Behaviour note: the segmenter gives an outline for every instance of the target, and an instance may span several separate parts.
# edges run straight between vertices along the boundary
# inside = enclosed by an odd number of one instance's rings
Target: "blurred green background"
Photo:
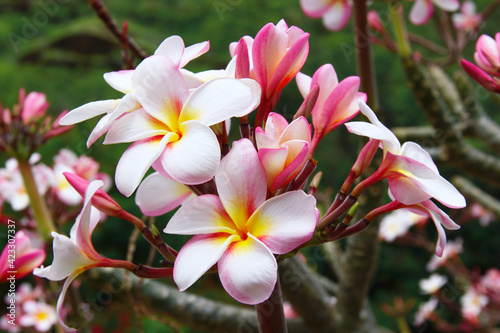
[[[16,102],[19,88],[25,87],[27,91],[45,92],[51,104],[50,112],[56,114],[65,109],[72,109],[90,101],[121,97],[119,93],[107,85],[101,76],[105,73],[122,69],[121,47],[97,17],[85,0],[0,0],[0,101],[7,108]],[[295,25],[310,33],[310,54],[301,72],[311,75],[324,63],[332,63],[340,79],[356,74],[356,64],[352,22],[340,32],[328,32],[323,27],[321,21],[308,18],[300,11],[299,1],[281,0],[217,0],[153,0],[131,1],[108,0],[104,2],[119,26],[126,20],[129,24],[129,33],[143,49],[150,53],[168,36],[180,35],[188,45],[206,40],[210,41],[211,47],[209,52],[188,64],[187,68],[193,71],[224,68],[230,59],[228,45],[246,35],[254,36],[268,21],[276,23],[283,18],[290,25]],[[423,251],[383,244],[378,272],[372,290],[372,306],[380,324],[395,329],[393,320],[379,310],[382,302],[392,303],[393,297],[399,294],[419,300],[427,299],[418,294],[418,280],[428,276],[424,266],[431,256]],[[409,90],[398,57],[374,46],[374,55],[379,97],[385,122],[389,127],[424,124],[425,120]],[[339,128],[322,142],[316,156],[319,161],[318,169],[325,173],[320,190],[336,192],[354,161],[358,150],[358,141],[343,128]],[[127,145],[104,146],[98,143],[88,149],[84,145],[98,118],[77,125],[70,133],[50,142],[41,152],[45,163],[52,164],[52,158],[60,148],[66,147],[80,154],[90,155],[100,162],[102,170],[113,175],[118,160]],[[482,270],[498,263],[494,240],[489,241],[485,236],[485,230],[469,223],[465,228],[452,234],[451,238],[467,234],[465,262]],[[123,258],[132,227],[121,222],[109,219],[94,236],[95,247],[111,258]],[[285,90],[276,110],[291,120],[302,99],[293,81]],[[214,292],[212,287],[218,283],[215,277],[209,277],[197,284],[197,290],[219,299],[229,298]],[[95,322],[108,330],[121,324],[117,315],[97,314]],[[129,211],[141,216],[132,199],[123,198],[114,188],[110,194]],[[413,31],[441,43],[430,23],[423,27],[410,27]],[[146,332],[161,331],[165,326],[145,318],[142,324]],[[483,32],[492,35],[496,32],[498,19],[497,15],[484,26]],[[147,256],[146,242],[139,242],[136,258],[139,262]],[[387,18],[384,4],[376,1],[372,7],[379,10],[383,21]],[[166,236],[167,241],[178,248],[184,239]],[[161,230],[169,217],[159,217],[156,223]],[[327,275],[331,274],[323,262],[318,262],[318,268]],[[472,43],[466,50],[465,57],[470,60],[474,47]],[[484,8],[490,1],[478,1],[478,10]],[[498,227],[493,224],[487,232],[499,232]],[[0,155],[2,167],[8,156]],[[482,244],[471,249],[467,244]],[[431,238],[437,236],[430,228]],[[499,120],[497,111],[493,116]]]

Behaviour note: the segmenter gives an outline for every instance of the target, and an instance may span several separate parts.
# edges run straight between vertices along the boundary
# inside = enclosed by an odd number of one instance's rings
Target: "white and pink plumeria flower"
[[[212,80],[203,84],[191,93],[176,64],[163,55],[155,55],[146,59],[135,69],[133,80],[134,93],[142,108],[124,115],[113,123],[106,136],[104,144],[134,142],[122,156],[117,166],[115,177],[116,186],[125,196],[130,196],[136,188],[149,168],[157,161],[155,169],[177,181],[189,185],[203,183],[211,179],[218,168],[221,154],[218,140],[209,126],[222,122],[231,117],[240,117],[249,113],[257,106],[260,100],[260,87],[254,80],[223,78]]]
[[[472,1],[465,1],[462,5],[459,13],[454,13],[452,16],[452,20],[453,24],[456,29],[468,32],[473,32],[478,30],[482,21],[482,15],[476,12],[476,4]]]
[[[340,125],[350,120],[359,113],[358,98],[366,102],[367,97],[365,93],[359,92],[360,80],[358,76],[351,76],[339,82],[336,72],[331,64],[325,64],[318,69],[314,74],[312,78],[300,72],[297,74],[296,79],[299,90],[305,99],[317,84],[319,87],[319,93],[315,104],[312,110],[312,120],[314,131],[313,146],[315,147],[322,137],[336,128]]]
[[[57,318],[56,311],[52,305],[47,304],[43,302],[32,300],[28,300],[22,303],[21,302],[23,312],[19,319],[19,324],[24,327],[33,327],[36,331],[41,332],[48,332],[57,322]]]
[[[359,101],[360,110],[372,122],[350,122],[345,124],[350,132],[358,135],[365,136],[381,141],[384,153],[384,157],[381,165],[378,170],[361,184],[366,185],[388,177],[389,189],[396,200],[407,205],[418,204],[432,197],[451,208],[461,208],[466,206],[465,198],[451,183],[441,176],[429,153],[414,142],[407,142],[402,145],[394,134],[378,120],[375,114],[363,101]]]
[[[103,257],[97,253],[93,246],[91,239],[93,231],[98,223],[100,218],[100,212],[91,206],[91,201],[93,194],[104,184],[99,179],[89,184],[85,197],[82,212],[77,218],[70,232],[70,238],[55,232],[51,232],[54,238],[53,247],[54,258],[52,264],[47,267],[35,268],[32,274],[54,281],[66,279],[64,284],[56,306],[59,322],[64,329],[68,331],[77,331],[70,328],[64,323],[63,316],[63,303],[68,288],[72,281],[81,273],[92,267],[107,266],[112,260]]]
[[[460,6],[459,0],[416,0],[410,12],[409,18],[412,23],[416,25],[422,25],[428,22],[432,16],[434,12],[434,5],[435,5],[444,11],[451,12],[458,10]]]
[[[310,239],[313,234],[319,215],[315,206],[316,202],[315,198],[300,191],[292,191],[266,200],[267,192],[266,174],[252,143],[245,138],[233,143],[233,148],[222,160],[215,179],[219,196],[209,194],[196,197],[184,203],[167,225],[164,231],[169,234],[194,235],[181,249],[174,264],[174,280],[182,292],[188,288],[216,263],[222,284],[226,291],[239,302],[247,304],[258,304],[269,298],[277,280],[277,263],[274,255],[288,253]]]
[[[266,173],[269,190],[273,193],[293,180],[301,170],[308,158],[311,139],[311,128],[305,117],[300,117],[289,124],[284,117],[276,113],[270,113],[264,129],[257,127],[255,131],[255,137],[257,145],[259,158],[264,168]]]
[[[105,81],[114,89],[125,95],[120,99],[114,99],[90,102],[73,110],[60,120],[60,125],[70,125],[84,121],[99,115],[104,115],[99,121],[89,136],[87,146],[91,145],[100,137],[107,132],[111,125],[118,119],[125,114],[136,110],[141,107],[133,91],[132,78],[134,74],[134,70],[121,70],[104,74]],[[154,54],[168,57],[178,69],[183,67],[192,60],[207,52],[209,48],[209,42],[207,41],[186,47],[180,36],[171,36],[164,40],[156,50]]]
[[[352,3],[348,0],[300,0],[300,4],[303,11],[306,15],[312,18],[322,18],[323,24],[328,30],[337,31],[343,28],[348,23],[351,13],[351,9]]]

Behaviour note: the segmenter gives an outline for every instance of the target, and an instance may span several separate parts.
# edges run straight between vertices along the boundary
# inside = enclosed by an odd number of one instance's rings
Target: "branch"
[[[332,330],[332,326],[334,322],[334,313],[332,310],[331,298],[314,273],[312,273],[305,263],[296,256],[282,261],[279,266],[282,290],[285,297],[304,320],[307,325],[314,329],[315,332],[328,332]]]
[[[500,217],[500,201],[495,198],[482,190],[467,179],[460,176],[456,176],[452,178],[452,182],[458,189],[462,193],[467,197],[477,202],[486,209],[492,212],[497,216]]]
[[[186,292],[180,292],[176,289],[160,282],[147,279],[140,279],[134,276],[129,276],[127,282],[131,284],[131,290],[137,290],[135,302],[140,301],[147,302],[150,310],[170,317],[180,324],[208,332],[215,333],[233,332],[258,333],[257,316],[254,310],[225,304]],[[101,293],[112,294],[113,299],[126,300],[124,277],[123,271],[109,268],[97,268],[89,271],[85,276],[90,285],[98,289]],[[287,323],[290,333],[312,333],[316,331],[307,328],[300,319],[288,319]]]
[[[103,22],[111,33],[118,39],[120,44],[122,44],[125,37],[129,49],[141,60],[145,59],[148,55],[145,51],[141,49],[139,45],[128,34],[124,34],[117,25],[111,16],[108,10],[100,0],[87,0],[92,8]]]

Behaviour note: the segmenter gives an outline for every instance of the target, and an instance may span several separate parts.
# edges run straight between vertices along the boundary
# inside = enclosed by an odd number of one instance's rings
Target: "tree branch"
[[[183,325],[213,333],[237,332],[258,333],[257,316],[254,310],[225,304],[186,292],[180,292],[175,288],[154,280],[140,279],[134,276],[129,276],[127,282],[131,284],[131,289],[136,291],[139,299],[133,300],[147,302],[149,310],[171,317],[177,322]],[[99,294],[111,294],[113,299],[126,299],[124,276],[123,271],[110,268],[94,268],[84,275],[91,286],[99,290]],[[317,332],[306,327],[301,319],[288,319],[287,324],[289,333],[310,333]]]

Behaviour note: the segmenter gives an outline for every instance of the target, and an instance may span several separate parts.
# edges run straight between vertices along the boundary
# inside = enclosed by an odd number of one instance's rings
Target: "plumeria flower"
[[[284,117],[276,113],[270,113],[264,130],[258,126],[255,131],[255,137],[258,149],[258,155],[267,175],[268,188],[273,193],[293,180],[301,170],[308,158],[311,139],[311,128],[307,121],[304,117],[300,117],[289,124]]]
[[[487,35],[481,35],[478,40],[476,44],[476,51],[474,54],[474,60],[478,66],[489,74],[495,76],[500,76],[500,33],[496,33],[495,39]]]
[[[459,13],[454,13],[452,16],[452,20],[453,24],[456,29],[465,31],[470,32],[477,31],[482,20],[482,15],[476,12],[476,4],[472,1],[465,1],[462,5]]]
[[[236,77],[252,77],[260,84],[262,93],[261,96],[262,99],[257,116],[256,125],[263,127],[268,115],[276,104],[282,90],[295,76],[300,70],[305,62],[309,50],[308,33],[295,26],[289,27],[284,20],[280,20],[276,25],[269,23],[264,26],[257,34],[254,40],[247,36],[243,37],[239,43],[234,43],[230,46],[231,56],[237,56],[236,67]]]
[[[77,331],[70,328],[65,324],[62,316],[64,299],[68,288],[71,283],[78,275],[87,270],[94,267],[103,267],[112,266],[113,260],[105,258],[98,254],[94,248],[91,239],[93,230],[99,222],[100,216],[99,212],[91,206],[91,201],[93,194],[104,184],[99,179],[89,184],[85,197],[81,214],[77,218],[70,232],[70,238],[52,231],[52,236],[54,237],[53,248],[54,257],[51,265],[47,267],[35,268],[33,274],[54,281],[66,279],[63,286],[56,306],[59,322],[64,329],[68,331]]]
[[[253,145],[248,139],[241,139],[233,144],[233,148],[222,160],[215,179],[219,196],[209,194],[196,197],[184,203],[167,225],[164,231],[170,234],[195,235],[181,248],[174,265],[174,280],[182,292],[197,280],[217,262],[220,280],[226,291],[238,301],[247,304],[258,304],[269,298],[277,280],[277,264],[274,254],[288,253],[311,238],[319,216],[315,207],[315,198],[300,191],[292,191],[266,200],[267,190],[266,174]]]
[[[188,185],[204,183],[213,177],[218,167],[221,153],[218,140],[209,126],[219,123],[234,116],[240,117],[249,113],[258,105],[260,98],[260,87],[254,80],[223,78],[212,80],[203,84],[191,93],[176,64],[163,55],[154,55],[144,60],[135,70],[132,80],[135,95],[143,108],[123,116],[112,124],[103,143],[108,144],[127,142],[134,142],[121,157],[116,169],[115,178],[116,185],[122,194],[130,196],[136,188],[147,171],[156,160],[155,169],[177,181]]]
[[[186,186],[176,181],[165,175],[155,172],[146,177],[139,186],[136,194],[135,201],[142,213],[148,216],[160,216],[176,208],[189,198],[194,197],[194,193]]]
[[[434,294],[440,290],[447,282],[448,280],[446,276],[437,274],[432,274],[429,278],[425,279],[421,279],[419,282],[419,285],[421,293],[426,294]]]
[[[351,13],[351,3],[347,0],[300,0],[300,4],[303,11],[306,15],[312,18],[322,18],[323,23],[328,30],[337,31],[343,28],[349,20]]]
[[[478,323],[478,318],[482,311],[484,307],[488,304],[489,300],[487,296],[479,292],[475,287],[471,286],[467,290],[465,294],[460,298],[462,316],[467,320],[474,323]]]
[[[415,3],[411,9],[409,18],[412,23],[416,25],[422,25],[428,22],[434,12],[434,5],[445,11],[452,12],[458,10],[460,6],[459,0],[415,0]]]
[[[428,271],[433,271],[440,267],[444,265],[451,259],[459,255],[458,254],[463,252],[463,238],[458,238],[453,241],[448,241],[441,256],[434,254],[429,262],[426,267]]]
[[[406,205],[418,204],[432,197],[451,208],[461,208],[466,206],[465,198],[454,186],[441,176],[429,153],[414,142],[407,142],[402,145],[394,134],[378,120],[375,114],[363,101],[359,101],[360,110],[372,122],[350,122],[345,124],[349,132],[374,139],[381,140],[384,154],[382,164],[376,172],[357,186],[352,193],[357,195],[368,186],[384,178],[388,178],[390,191],[396,200]]]
[[[24,231],[21,230],[16,233],[13,244],[7,243],[0,256],[0,283],[6,282],[13,274],[9,272],[15,271],[15,280],[20,279],[32,273],[34,268],[40,266],[45,259],[46,255],[44,250],[39,248],[34,248],[30,239]],[[15,259],[13,262],[9,260],[12,254],[11,250],[15,250]]]
[[[114,89],[125,95],[120,99],[113,99],[91,102],[77,108],[73,110],[60,120],[60,125],[70,125],[84,121],[99,115],[104,115],[99,121],[91,133],[87,142],[87,146],[91,145],[100,137],[107,132],[113,123],[122,116],[127,113],[137,110],[141,107],[137,98],[134,93],[134,89],[132,79],[135,70],[121,70],[104,74],[105,81]],[[157,49],[154,54],[164,56],[169,58],[177,68],[182,68],[190,61],[198,57],[208,51],[209,47],[209,42],[207,41],[190,46],[186,48],[181,37],[177,36],[171,36],[164,40]]]
[[[15,211],[25,210],[29,205],[29,197],[25,188],[23,179],[19,169],[17,159],[11,158],[7,160],[5,169],[0,169],[0,196],[9,203]],[[37,163],[40,158],[40,154],[33,154],[28,162],[32,165],[32,170],[39,194],[43,196],[54,181],[54,176],[52,170],[47,166],[41,163]]]
[[[32,300],[28,300],[22,304],[23,312],[24,312],[22,316],[20,316],[19,321],[20,325],[24,327],[33,327],[39,332],[46,332],[50,330],[50,328],[56,324],[57,320],[56,312],[53,306],[49,305],[44,302],[39,302]]]
[[[6,332],[11,333],[17,333],[21,332],[21,328],[20,325],[16,325],[15,319],[9,318],[9,314],[5,314],[0,317],[0,329]]]
[[[412,323],[416,326],[420,326],[424,324],[426,320],[430,319],[434,316],[434,312],[437,307],[438,303],[438,299],[433,297],[428,301],[420,305],[417,313]]]
[[[379,238],[387,242],[393,242],[397,238],[406,234],[410,227],[423,221],[423,219],[427,220],[427,217],[422,218],[422,216],[418,214],[413,213],[408,210],[404,209],[399,209],[387,215],[382,219],[380,223],[379,234]]]
[[[500,296],[500,270],[495,268],[490,268],[483,277],[482,277],[480,282],[482,287],[483,287],[488,291],[492,293],[497,295],[497,297]]]
[[[94,180],[99,179],[104,182],[103,190],[106,191],[111,187],[111,180],[108,174],[98,172],[100,164],[90,157],[84,155],[77,157],[76,154],[69,150],[65,149],[61,149],[58,154],[54,158],[54,164],[53,168],[55,177],[55,182],[53,189],[59,199],[66,205],[73,206],[82,203],[82,196],[69,184],[64,176],[65,172],[73,173],[90,182]]]
[[[360,79],[356,76],[347,77],[339,83],[335,70],[331,64],[325,64],[318,69],[314,74],[312,78],[304,74],[299,72],[296,77],[298,88],[305,99],[312,91],[315,86],[319,85],[319,94],[312,110],[312,121],[314,129],[313,147],[312,151],[314,151],[316,146],[323,136],[332,131],[340,125],[350,120],[359,113],[358,99],[366,101],[367,97],[365,93],[359,92]]]

